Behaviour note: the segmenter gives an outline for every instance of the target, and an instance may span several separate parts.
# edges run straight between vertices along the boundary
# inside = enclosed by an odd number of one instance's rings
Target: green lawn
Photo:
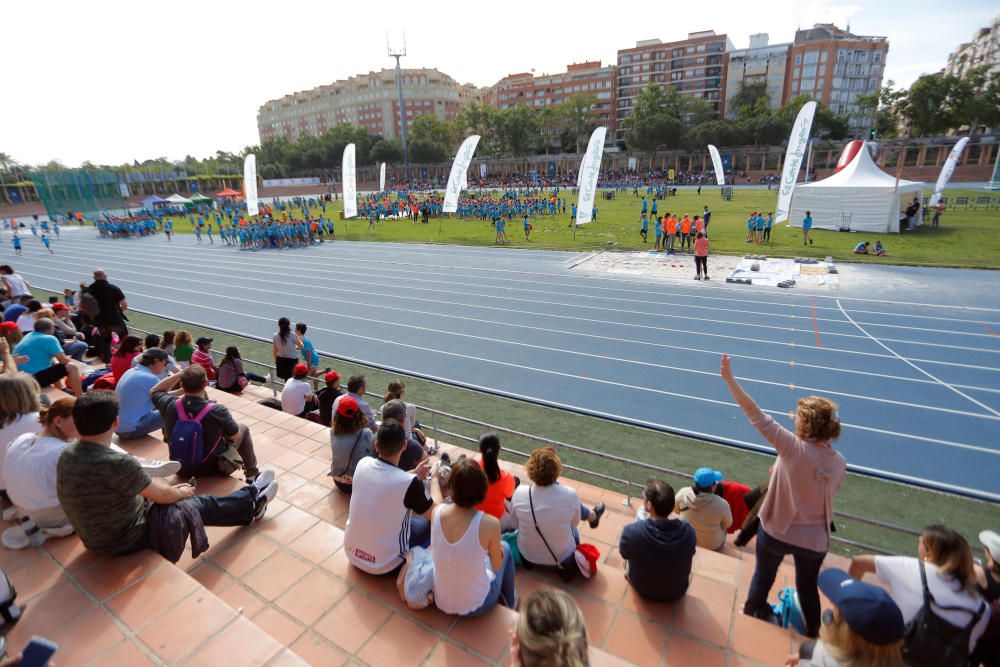
[[[508,429],[689,474],[705,464],[722,470],[728,478],[755,486],[766,479],[773,457],[599,419],[404,376],[408,399],[423,406]],[[933,522],[944,522],[962,532],[973,545],[980,529],[996,526],[997,505],[896,484],[850,473],[836,499],[835,510],[918,529]],[[271,345],[213,330],[188,326],[150,315],[130,311],[130,327],[157,332],[186,329],[196,338],[204,334],[214,337],[213,348],[220,351],[229,345],[239,345],[243,358],[271,362]],[[901,553],[915,554],[917,538],[847,520],[837,519],[838,536]],[[649,471],[592,455],[563,449],[560,454],[567,465],[640,484],[652,475]],[[437,429],[443,441],[469,445],[459,437],[476,438],[486,430],[483,426],[417,414],[432,438]],[[357,373],[365,374],[375,404],[390,380],[399,376],[325,357],[319,367],[330,366],[345,376]],[[526,455],[539,444],[529,438],[501,435],[504,447]],[[567,471],[567,476],[624,493],[626,486],[579,472]],[[677,488],[691,483],[679,476],[661,475]],[[504,457],[523,463],[523,457],[508,452]],[[833,548],[843,554],[852,551],[838,544]],[[248,370],[261,370],[248,364]]]
[[[803,248],[800,229],[779,225],[773,230],[771,243],[763,247],[753,247],[753,252],[785,257],[808,256],[820,258],[832,256],[835,260],[917,265],[1000,269],[1000,210],[970,210],[949,210],[942,216],[942,226],[935,230],[925,226],[915,231],[881,237],[889,252],[889,257],[880,258],[852,255],[852,247],[861,240],[875,241],[876,235],[849,234],[819,230],[813,231],[814,245]],[[615,200],[598,200],[598,222],[579,227],[574,238],[568,212],[553,219],[546,216],[533,220],[534,229],[530,241],[525,241],[518,219],[508,224],[509,247],[567,250],[610,248],[625,250],[650,249],[653,243],[652,223],[650,227],[649,243],[644,245],[638,233],[640,202],[629,193],[619,193]],[[723,201],[715,188],[705,188],[700,196],[693,190],[680,190],[677,196],[659,202],[659,210],[699,215],[707,204],[713,212],[710,227],[713,254],[744,254],[752,248],[745,243],[745,220],[752,210],[773,210],[776,200],[775,191],[736,189],[733,201]],[[337,220],[337,238],[345,240],[419,242],[487,246],[493,244],[494,234],[489,222],[449,218],[431,219],[430,224],[412,224],[408,221],[385,221],[369,233],[367,219]],[[985,191],[949,190],[947,196],[982,196]],[[186,216],[175,220],[175,229],[180,232],[191,230]],[[341,202],[336,201],[326,208],[328,216],[341,210]],[[576,197],[566,191],[567,208]]]

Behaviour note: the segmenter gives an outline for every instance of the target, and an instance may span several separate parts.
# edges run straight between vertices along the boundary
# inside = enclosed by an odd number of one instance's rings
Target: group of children
[[[773,225],[773,212],[768,212],[765,219],[763,211],[753,211],[747,219],[747,230],[746,243],[763,244],[761,243],[770,242],[771,232]]]
[[[707,240],[711,214],[708,205],[704,207],[703,215],[696,215],[692,218],[687,214],[682,214],[680,218],[668,211],[662,216],[657,216],[657,202],[654,198],[652,206],[652,215],[655,219],[654,234],[655,234],[654,245],[655,251],[663,251],[674,255],[675,243],[679,244],[681,251],[692,252],[697,236],[702,236]],[[643,198],[639,233],[644,243],[648,243],[649,219],[647,215],[647,200]]]
[[[50,223],[45,220],[38,222],[38,217],[36,214],[35,221],[30,226],[31,233],[34,237],[39,239],[47,251],[54,254],[51,242],[50,230],[58,239],[60,236],[60,230],[58,222],[52,222],[50,228]],[[12,243],[15,255],[23,255],[23,241],[18,229],[25,227],[24,223],[19,223],[15,220],[3,220],[3,228],[12,230]]]
[[[853,250],[853,254],[871,254],[875,256],[884,256],[888,253],[881,241],[877,239],[874,245],[870,247],[871,244],[867,241],[863,241],[856,244]]]

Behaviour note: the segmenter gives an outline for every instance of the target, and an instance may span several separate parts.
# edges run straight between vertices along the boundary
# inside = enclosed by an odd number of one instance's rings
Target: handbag
[[[533,505],[532,490],[530,487],[528,491],[529,499],[529,504],[535,529],[553,560],[562,580],[568,582],[575,578],[579,572],[579,568],[576,558],[576,550],[565,559],[561,561],[556,557],[539,527]]]
[[[922,560],[918,560],[923,591],[923,604],[921,608],[906,626],[901,653],[905,664],[915,667],[963,667],[970,664],[969,653],[970,637],[973,629],[988,609],[985,601],[981,601],[977,611],[961,607],[944,606],[937,603],[928,588],[924,564]],[[969,614],[971,618],[969,624],[963,627],[951,623],[934,612],[932,604],[945,611],[961,611]]]

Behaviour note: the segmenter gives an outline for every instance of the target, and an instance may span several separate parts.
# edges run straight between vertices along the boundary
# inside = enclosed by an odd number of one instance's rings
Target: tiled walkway
[[[259,460],[277,472],[281,490],[263,520],[249,528],[208,528],[211,549],[196,560],[188,553],[174,566],[151,551],[122,558],[103,558],[85,550],[77,537],[49,540],[41,550],[10,551],[0,548],[0,566],[10,575],[27,610],[7,638],[16,650],[34,633],[59,642],[59,665],[344,665],[509,665],[509,633],[517,614],[500,606],[479,619],[460,620],[433,610],[411,611],[400,602],[393,578],[364,576],[349,566],[341,545],[349,501],[328,480],[330,453],[327,429],[259,405],[246,398],[214,393],[253,433]],[[792,633],[738,614],[753,570],[753,555],[728,545],[722,554],[698,549],[688,596],[676,604],[651,604],[636,597],[626,582],[615,544],[623,526],[633,518],[621,495],[563,479],[577,488],[585,504],[604,500],[609,508],[598,530],[582,529],[584,541],[596,544],[603,554],[596,577],[565,587],[584,610],[594,665],[781,665],[794,646]],[[518,591],[522,597],[543,586],[566,586],[545,574],[518,572]],[[152,437],[127,446],[134,454],[164,458],[166,445]],[[200,479],[198,493],[226,493],[242,484],[238,479]],[[791,583],[791,568],[785,564],[776,586]]]

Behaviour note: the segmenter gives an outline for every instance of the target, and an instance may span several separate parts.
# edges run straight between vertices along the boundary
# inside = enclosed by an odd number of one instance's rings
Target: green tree
[[[663,148],[673,148],[678,145],[683,131],[683,125],[680,119],[681,107],[676,91],[665,92],[661,86],[650,84],[640,92],[630,113],[625,122],[625,144],[631,149],[651,153]]]
[[[767,87],[767,83],[762,81],[755,83],[742,83],[740,89],[727,104],[735,112],[734,116],[738,120],[753,118],[766,117],[772,113]]]
[[[900,113],[902,105],[906,99],[908,93],[904,90],[894,90],[895,82],[889,79],[880,91],[856,98],[855,103],[859,110],[867,116],[873,118],[873,129],[878,137],[891,138],[897,136],[902,119]]]
[[[434,142],[420,139],[409,142],[410,161],[416,163],[434,163],[443,162],[449,154],[441,143]]]
[[[911,136],[932,136],[941,134],[961,123],[959,110],[967,105],[968,90],[961,85],[961,80],[955,76],[937,73],[920,76],[911,86],[902,109],[902,115],[909,123]]]
[[[565,140],[570,141],[575,145],[575,152],[582,153],[585,149],[591,133],[598,126],[596,107],[598,100],[596,95],[585,93],[576,93],[564,102],[554,106],[555,112]]]
[[[476,153],[481,156],[496,155],[502,150],[502,141],[499,135],[499,110],[487,105],[475,103],[471,103],[462,107],[457,120],[457,125],[462,136],[470,134],[478,134],[481,138]]]
[[[376,163],[384,162],[389,163],[398,163],[402,161],[402,150],[400,144],[383,139],[381,139],[372,145],[370,152],[371,159]]]
[[[496,131],[502,151],[507,154],[515,156],[522,156],[529,155],[535,139],[538,134],[537,118],[534,111],[523,105],[517,105],[513,107],[499,112],[496,117]]]

